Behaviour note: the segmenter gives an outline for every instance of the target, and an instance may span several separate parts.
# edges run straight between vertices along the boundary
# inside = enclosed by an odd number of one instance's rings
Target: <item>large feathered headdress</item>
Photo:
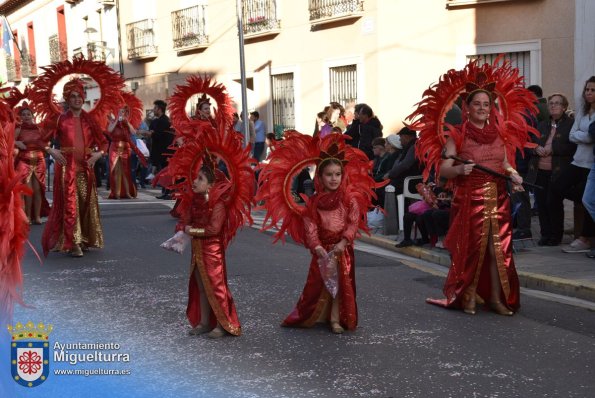
[[[144,110],[142,101],[133,93],[127,91],[123,91],[120,93],[124,104],[128,111],[128,120],[135,129],[138,129],[143,120],[144,114]]]
[[[514,165],[515,151],[529,145],[529,132],[538,135],[538,131],[528,124],[532,114],[536,113],[536,97],[524,87],[523,77],[519,75],[518,69],[512,67],[509,60],[498,66],[501,58],[497,58],[492,65],[485,63],[480,66],[478,60],[468,63],[463,70],[450,70],[441,77],[438,83],[434,84],[423,93],[423,99],[418,103],[418,107],[407,119],[411,121],[409,127],[419,132],[419,138],[416,144],[416,157],[426,165],[423,178],[427,179],[432,168],[439,174],[442,152],[447,136],[451,136],[459,147],[463,139],[459,129],[445,122],[446,113],[452,108],[459,97],[465,99],[474,92],[480,90],[490,93],[494,105],[490,115],[489,123],[495,123],[507,149],[507,160]],[[463,100],[463,119],[465,122],[466,110],[465,103]]]
[[[185,84],[177,85],[173,94],[169,99],[170,118],[172,124],[176,129],[176,131],[184,131],[193,128],[191,126],[197,122],[189,118],[185,109],[188,101],[194,94],[201,94],[199,101],[199,105],[206,102],[210,103],[209,97],[215,101],[214,120],[216,126],[230,127],[233,122],[233,109],[231,101],[224,85],[213,82],[209,76],[192,75],[187,78]]]
[[[223,229],[224,244],[227,245],[241,226],[252,223],[250,211],[254,195],[255,181],[254,172],[251,165],[250,148],[243,148],[241,141],[237,139],[236,134],[227,132],[225,127],[221,126],[216,129],[211,126],[201,126],[201,132],[196,131],[195,135],[201,134],[201,140],[187,140],[175,152],[170,158],[167,173],[174,182],[170,187],[174,192],[174,196],[180,199],[179,211],[184,214],[186,207],[191,205],[192,189],[192,183],[206,160],[210,168],[214,168],[216,159],[224,164],[227,174],[219,170],[215,170],[215,183],[209,191],[209,203],[215,203],[220,199],[224,200],[227,210],[227,216]]]
[[[345,136],[338,134],[331,134],[323,138],[302,134],[296,131],[286,131],[284,140],[278,143],[268,159],[269,163],[260,165],[259,186],[256,201],[263,201],[266,213],[262,229],[279,228],[275,235],[275,241],[284,239],[285,232],[298,243],[304,243],[304,229],[303,218],[307,211],[308,197],[302,197],[306,202],[306,206],[299,205],[293,198],[292,189],[293,179],[306,167],[310,165],[319,165],[328,159],[334,158],[343,165],[343,179],[341,185],[345,188],[345,199],[354,198],[358,200],[359,208],[362,213],[360,219],[360,229],[367,230],[366,213],[371,204],[371,199],[375,196],[373,189],[384,184],[377,184],[370,175],[371,165],[366,155],[361,151],[345,144]],[[315,188],[318,192],[323,188],[317,175],[315,181]]]
[[[72,61],[68,60],[42,67],[44,72],[35,79],[29,97],[35,109],[37,116],[43,119],[56,119],[62,112],[60,105],[54,97],[53,90],[57,83],[63,78],[70,75],[88,75],[98,84],[101,96],[89,113],[99,127],[105,128],[107,123],[107,115],[117,113],[122,104],[122,98],[120,94],[125,84],[121,75],[102,62],[87,60],[82,57],[75,57]],[[75,91],[85,93],[80,81],[76,77],[64,86],[64,93]]]

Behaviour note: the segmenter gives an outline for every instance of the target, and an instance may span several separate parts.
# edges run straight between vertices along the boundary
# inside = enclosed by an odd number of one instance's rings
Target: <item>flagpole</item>
[[[242,16],[241,0],[236,0],[237,18],[237,22],[239,37],[239,51],[240,61],[241,83],[242,112],[243,116],[242,125],[243,125],[244,143],[245,146],[249,145],[250,141],[249,128],[249,118],[247,110],[247,94],[246,89],[247,85],[246,80],[245,64],[244,49],[244,40]]]

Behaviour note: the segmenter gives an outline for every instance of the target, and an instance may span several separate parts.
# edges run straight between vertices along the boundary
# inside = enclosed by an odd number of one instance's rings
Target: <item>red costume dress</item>
[[[98,201],[94,172],[86,163],[92,151],[107,151],[107,141],[85,111],[81,111],[80,117],[75,116],[69,111],[59,117],[57,128],[53,137],[59,142],[62,155],[66,158],[67,164],[63,166],[56,162],[55,166],[53,206],[42,236],[42,244],[45,255],[49,250],[67,252],[75,245],[83,245],[89,247],[103,247],[103,235],[100,221]]]
[[[318,257],[315,253],[315,248],[320,245],[328,252],[344,238],[349,242],[343,253],[337,261],[338,277],[339,323],[348,330],[353,330],[357,327],[358,317],[356,300],[355,269],[353,242],[357,234],[361,215],[357,199],[347,200],[342,192],[317,194],[311,198],[312,207],[308,208],[308,215],[304,217],[305,237],[305,245],[312,253],[312,258],[306,283],[302,294],[295,308],[283,322],[283,326],[312,327],[319,319],[329,320],[332,297],[326,288],[320,273],[318,262]]]
[[[516,312],[520,306],[519,301],[520,296],[519,283],[512,254],[512,231],[510,201],[505,180],[487,174],[475,169],[468,176],[460,175],[454,180],[454,194],[451,210],[451,224],[445,240],[445,246],[451,253],[451,266],[443,289],[446,299],[428,301],[432,303],[449,307],[461,308],[464,292],[469,288],[488,302],[490,298],[491,287],[489,270],[491,259],[487,238],[491,235],[495,253],[495,258],[502,291],[501,302],[511,310]],[[486,135],[480,131],[474,134],[481,143],[466,135],[457,156],[463,159],[472,159],[477,163],[501,173],[505,172],[503,165],[506,149],[496,130],[494,135],[486,140]],[[468,124],[468,131],[472,130]]]
[[[448,137],[454,142],[457,159],[472,160],[476,165],[486,166],[503,175],[505,160],[514,168],[515,152],[529,145],[529,133],[539,133],[526,122],[536,110],[536,97],[524,88],[524,82],[517,69],[512,67],[509,61],[497,60],[491,65],[472,61],[462,70],[450,70],[435,84],[425,91],[416,111],[407,118],[413,121],[410,126],[419,132],[419,138],[416,144],[416,157],[425,164],[424,175],[426,180],[433,169],[440,176],[440,168],[446,153],[445,145]],[[496,284],[491,283],[490,268],[494,259],[500,287],[500,302],[510,310],[515,311],[519,309],[519,283],[512,255],[512,232],[510,203],[505,180],[474,168],[468,176],[460,175],[452,180],[454,187],[451,211],[451,224],[445,240],[445,247],[450,251],[452,263],[443,289],[446,299],[426,299],[429,303],[449,307],[462,308],[465,300],[475,300],[475,295],[481,296],[487,303],[492,299],[491,290]],[[482,130],[467,121],[468,115],[466,101],[462,101],[463,124],[459,128],[445,122],[445,116],[459,98],[465,100],[479,89],[490,96],[489,119]],[[495,259],[490,258],[492,248]]]
[[[110,183],[111,191],[109,197],[110,199],[131,198],[136,198],[137,194],[136,185],[132,178],[130,160],[133,144],[130,139],[131,133],[129,128],[124,122],[118,121],[115,126],[112,132],[108,133],[111,139],[111,143],[109,147]]]
[[[237,336],[241,335],[241,329],[232,295],[228,287],[225,257],[225,247],[223,229],[227,216],[226,206],[223,200],[218,200],[213,204],[206,200],[205,195],[201,194],[193,194],[191,206],[186,208],[177,229],[182,231],[186,225],[202,232],[194,232],[191,245],[192,249],[189,284],[189,294],[186,314],[191,326],[196,327],[201,321],[199,286],[194,273],[198,273],[204,287],[205,293],[211,307],[210,326],[214,328],[217,322],[230,334]]]
[[[17,157],[16,169],[18,173],[24,175],[23,183],[28,184],[33,177],[39,182],[41,194],[41,209],[40,216],[45,218],[49,213],[49,204],[45,197],[46,183],[46,172],[45,151],[48,141],[37,125],[33,124],[25,124],[23,123],[20,128],[20,133],[16,139],[24,143],[28,149],[20,150]],[[32,220],[35,218],[33,214],[28,214],[29,219]]]

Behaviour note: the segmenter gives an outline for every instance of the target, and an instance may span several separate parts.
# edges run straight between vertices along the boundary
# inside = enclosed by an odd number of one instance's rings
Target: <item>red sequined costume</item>
[[[210,125],[196,124],[183,132],[187,140],[172,156],[169,163],[168,172],[175,184],[170,187],[179,201],[178,211],[180,215],[180,221],[177,226],[177,230],[183,230],[186,225],[192,227],[192,257],[190,271],[187,316],[192,327],[196,327],[200,322],[201,318],[199,285],[196,279],[196,272],[201,281],[211,308],[210,324],[213,328],[217,322],[229,333],[237,336],[241,334],[241,329],[234,303],[227,281],[225,250],[239,227],[252,222],[250,213],[252,199],[254,195],[254,173],[249,155],[249,148],[242,148],[241,143],[233,133],[228,134],[222,126],[216,130]],[[205,157],[213,170],[215,158],[225,163],[229,179],[220,170],[214,170],[216,178],[208,193],[208,199],[202,194],[193,193],[191,185],[204,161]],[[192,137],[203,136],[199,141]]]
[[[107,133],[111,140],[109,148],[110,192],[109,199],[130,198],[136,198],[137,194],[136,185],[132,178],[130,160],[134,143],[131,142],[131,132],[126,122],[118,121],[112,131]]]
[[[45,196],[46,186],[46,172],[45,149],[48,145],[48,141],[44,133],[36,124],[30,123],[23,123],[20,127],[20,131],[15,139],[24,143],[28,149],[19,151],[17,158],[16,169],[18,173],[24,175],[23,183],[28,184],[34,178],[38,181],[41,193],[41,209],[40,216],[44,217],[48,215],[50,210],[48,202]],[[29,220],[34,220],[36,215],[28,213]],[[33,213],[33,205],[30,213]]]
[[[355,262],[353,244],[358,231],[361,214],[358,202],[355,198],[349,200],[342,189],[338,192],[315,194],[311,199],[307,214],[304,218],[305,238],[305,246],[313,253],[305,286],[296,306],[283,322],[283,326],[311,327],[320,319],[328,320],[330,316],[330,306],[332,297],[325,287],[318,265],[318,257],[314,251],[317,246],[322,246],[328,253],[343,237],[349,242],[344,252],[338,260],[338,277],[339,287],[337,297],[339,301],[339,319],[341,326],[349,330],[354,330],[358,322],[358,314],[356,301]]]
[[[512,68],[508,61],[497,67],[498,59],[493,65],[471,62],[461,71],[451,70],[441,77],[439,82],[426,90],[417,110],[408,118],[414,121],[410,126],[421,133],[416,148],[416,156],[427,165],[423,174],[427,178],[431,168],[439,175],[444,146],[448,136],[455,142],[456,156],[462,159],[472,159],[476,164],[485,166],[504,174],[504,160],[514,166],[515,151],[529,145],[529,132],[536,132],[526,122],[530,113],[535,111],[535,98],[524,86],[516,68]],[[488,244],[491,237],[501,289],[500,300],[509,310],[517,311],[519,307],[519,283],[512,254],[512,232],[510,202],[505,180],[482,172],[475,167],[469,176],[461,175],[450,181],[454,185],[451,212],[451,223],[444,245],[451,253],[451,266],[443,289],[446,299],[427,299],[428,303],[462,309],[465,291],[474,292],[487,303],[491,297],[490,265],[492,260]],[[477,89],[492,93],[492,107],[489,113],[489,120],[482,130],[467,121],[466,104],[463,100],[463,126],[453,126],[444,122],[444,117],[459,97],[464,98]]]
[[[59,144],[59,150],[66,161],[65,167],[55,162],[53,206],[42,236],[42,244],[45,256],[50,250],[66,252],[87,247],[103,247],[103,236],[100,220],[95,177],[87,162],[93,151],[107,151],[107,141],[102,132],[106,127],[108,114],[116,114],[124,102],[121,92],[125,84],[121,75],[102,62],[86,60],[81,56],[72,59],[42,67],[44,72],[35,79],[29,97],[34,107],[34,113],[44,121],[52,138]],[[60,80],[73,74],[88,75],[98,84],[101,95],[89,112],[81,110],[79,118],[75,116],[72,111],[62,112],[61,105],[54,99],[53,89]],[[85,96],[84,82],[77,77],[65,83],[63,90],[63,99],[67,101],[72,92],[77,92],[83,100]]]
[[[204,194],[193,194],[190,208],[186,207],[176,230],[183,230],[186,225],[190,226],[195,229],[204,230],[204,232],[193,235],[191,260],[189,276],[189,294],[186,314],[192,327],[196,327],[201,321],[199,286],[195,278],[194,272],[198,273],[204,287],[206,296],[212,309],[209,322],[211,327],[215,327],[217,322],[230,334],[237,336],[241,335],[241,328],[232,295],[227,282],[227,276],[223,230],[224,223],[227,217],[225,202],[222,197],[215,202],[206,199]],[[218,179],[225,178],[221,174]]]
[[[282,326],[311,327],[319,320],[330,320],[332,297],[323,283],[314,249],[320,245],[328,252],[344,238],[349,242],[338,260],[338,278],[339,324],[350,331],[356,328],[358,321],[353,243],[360,229],[367,231],[366,218],[367,210],[374,195],[373,190],[378,186],[370,176],[371,165],[363,151],[345,145],[343,135],[332,134],[323,138],[304,135],[294,131],[285,133],[285,139],[277,144],[269,159],[269,164],[260,164],[259,188],[256,200],[263,201],[267,211],[262,230],[277,227],[276,240],[283,239],[286,232],[298,243],[302,243],[313,253],[305,286],[296,306],[283,322]],[[335,192],[323,192],[322,182],[317,174],[314,181],[316,194],[306,199],[307,207],[296,205],[291,194],[292,179],[306,166],[319,163],[326,157],[339,158],[344,165],[341,184]]]
[[[443,289],[446,299],[440,300],[429,300],[430,303],[451,307],[461,308],[464,293],[469,287],[487,302],[490,298],[491,289],[489,268],[491,259],[488,244],[488,238],[490,234],[493,242],[498,273],[502,290],[501,302],[511,310],[516,312],[520,305],[519,282],[512,254],[512,226],[510,202],[505,179],[495,177],[474,169],[469,176],[460,175],[455,179],[453,197],[451,208],[451,224],[444,243],[451,254],[451,266]],[[457,156],[463,159],[472,159],[477,163],[501,173],[505,172],[503,165],[505,158],[505,146],[498,134],[492,137],[493,141],[480,143],[471,138],[466,134]]]
[[[91,153],[96,150],[107,151],[107,142],[104,136],[90,117],[85,111],[81,111],[80,117],[75,117],[71,111],[67,111],[58,120],[57,128],[51,136],[60,144],[60,150],[67,162],[65,166],[55,163],[54,192],[52,209],[42,236],[42,244],[45,255],[50,251],[69,252],[76,245],[101,248],[104,243],[99,211],[95,177],[93,169],[88,166],[87,161]]]

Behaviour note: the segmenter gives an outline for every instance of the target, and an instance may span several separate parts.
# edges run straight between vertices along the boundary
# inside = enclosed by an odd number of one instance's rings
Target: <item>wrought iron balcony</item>
[[[95,41],[91,42],[87,42],[85,46],[73,49],[73,58],[82,55],[85,59],[90,60],[105,62],[107,54],[106,53],[106,42],[102,41]]]
[[[331,21],[355,17],[359,15],[359,13],[363,11],[363,0],[309,0],[310,21],[316,23]]]
[[[155,26],[155,20],[151,19],[147,19],[131,23],[126,25],[127,36],[128,40],[128,59],[132,60],[136,59],[151,58],[155,58],[158,53],[158,48],[156,44],[154,28]]]
[[[23,56],[21,61],[22,65],[21,69],[22,71],[22,76],[25,77],[32,77],[37,75],[36,61],[34,56],[30,55],[32,54],[23,53]]]
[[[14,82],[19,81],[21,80],[21,76],[20,65],[17,65],[14,58],[11,56],[6,55],[5,58],[6,67],[7,73],[7,80],[10,82]]]
[[[207,5],[199,5],[171,12],[172,26],[173,46],[175,50],[180,51],[206,47],[209,43],[209,39],[206,31]]]
[[[280,21],[277,15],[277,9],[276,0],[243,0],[242,4],[243,10],[243,26],[244,34],[254,36],[258,36],[271,33],[276,33],[280,28]]]
[[[49,36],[48,41],[49,39],[50,59],[50,63],[57,63],[65,60],[68,58],[67,53],[67,48],[65,43],[59,40],[57,33],[53,35]]]

